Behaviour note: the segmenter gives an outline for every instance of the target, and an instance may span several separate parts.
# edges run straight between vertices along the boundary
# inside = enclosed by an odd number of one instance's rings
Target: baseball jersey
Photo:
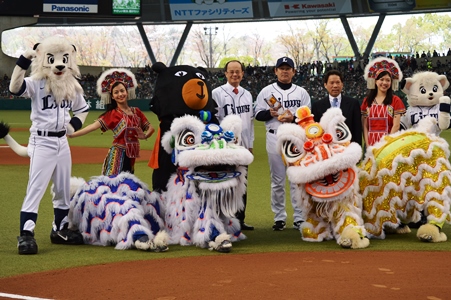
[[[407,110],[405,114],[401,118],[401,125],[407,129],[417,126],[418,122],[422,119],[429,116],[437,120],[439,119],[439,115],[440,111],[439,109],[440,105],[438,104],[432,106],[410,106]],[[439,135],[441,131],[437,122],[434,134]]]
[[[298,107],[307,106],[311,109],[311,100],[309,95],[305,89],[301,87],[294,84],[288,90],[284,90],[279,87],[276,82],[267,86],[261,90],[257,97],[254,110],[254,115],[256,115],[261,111],[265,111],[271,109],[266,100],[274,96],[281,104],[283,110],[289,110],[294,116]],[[276,130],[282,123],[275,118],[271,118],[269,121],[265,121],[266,129],[269,130]]]
[[[30,130],[31,133],[35,133],[38,130],[58,132],[57,131],[67,130],[67,125],[71,119],[70,110],[75,114],[73,115],[87,111],[89,107],[81,93],[77,93],[75,100],[63,100],[61,104],[57,106],[52,93],[45,92],[46,79],[35,80],[30,77],[24,79],[26,83],[25,91],[20,96],[25,97],[29,97],[32,99],[31,104],[32,109],[30,118],[32,122]]]
[[[254,136],[253,109],[253,102],[251,93],[240,86],[238,86],[238,94],[233,93],[234,87],[228,83],[226,83],[212,91],[212,96],[218,106],[217,118],[220,122],[227,116],[233,114],[238,115],[242,121],[242,129],[240,143],[243,146],[248,149],[253,148]]]

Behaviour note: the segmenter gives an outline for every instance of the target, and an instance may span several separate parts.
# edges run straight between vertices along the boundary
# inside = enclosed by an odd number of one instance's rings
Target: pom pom
[[[202,122],[206,123],[210,122],[211,118],[211,113],[210,111],[206,111],[202,110],[199,112],[199,116]]]

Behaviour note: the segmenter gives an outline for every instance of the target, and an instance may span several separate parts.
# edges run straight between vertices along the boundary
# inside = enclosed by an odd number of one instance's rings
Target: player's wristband
[[[22,55],[21,55],[17,61],[16,60],[16,65],[17,65],[23,69],[26,70],[28,69],[32,62],[32,61],[28,59]]]
[[[440,103],[439,110],[441,112],[448,112],[449,114],[451,106],[451,105],[447,103]]]

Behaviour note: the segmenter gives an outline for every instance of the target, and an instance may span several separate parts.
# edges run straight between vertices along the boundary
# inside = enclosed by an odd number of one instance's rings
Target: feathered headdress
[[[104,72],[103,72],[97,81],[97,92],[104,104],[111,104],[111,90],[114,83],[119,82],[123,83],[127,89],[128,95],[128,100],[136,98],[135,90],[137,86],[137,82],[135,76],[131,71],[124,69],[110,69]]]
[[[375,89],[375,82],[377,77],[381,72],[386,71],[390,73],[392,78],[392,89],[396,91],[399,87],[399,83],[402,79],[403,75],[398,64],[395,60],[389,58],[383,57],[379,57],[369,62],[369,63],[365,68],[364,77],[367,82],[367,89]]]

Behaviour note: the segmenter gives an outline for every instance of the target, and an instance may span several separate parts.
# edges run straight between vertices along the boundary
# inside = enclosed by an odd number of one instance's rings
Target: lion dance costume
[[[210,123],[206,125],[197,117],[187,115],[174,120],[169,131],[162,137],[162,144],[167,153],[171,153],[172,161],[177,167],[176,173],[172,175],[167,185],[167,191],[163,194],[166,204],[166,214],[165,219],[168,232],[170,236],[170,244],[193,245],[221,252],[229,252],[232,247],[232,242],[244,239],[245,235],[241,233],[239,221],[235,217],[236,211],[243,208],[242,197],[246,189],[246,168],[253,160],[253,155],[245,148],[238,145],[236,139],[241,133],[241,119],[234,114],[224,118],[220,125]]]
[[[71,178],[72,195],[70,206],[69,218],[71,225],[80,231],[86,244],[105,246],[114,245],[116,249],[123,250],[135,247],[140,250],[159,252],[168,250],[167,244],[168,236],[164,229],[163,211],[159,194],[150,192],[146,185],[135,176],[127,172],[123,172],[116,176],[99,176],[93,177],[87,182],[80,178]]]
[[[362,163],[359,177],[360,187],[363,198],[363,215],[365,222],[365,228],[370,236],[383,239],[385,235],[384,228],[395,228],[398,233],[407,233],[411,230],[405,224],[420,221],[422,211],[427,218],[427,222],[418,229],[417,236],[420,240],[430,242],[442,242],[447,240],[446,235],[440,230],[446,222],[450,223],[451,183],[451,166],[449,162],[449,145],[445,140],[436,135],[437,120],[428,117],[421,120],[415,129],[411,129],[386,136],[373,146],[368,148],[365,159]]]
[[[365,237],[366,233],[361,215],[362,211],[362,199],[359,193],[357,177],[358,171],[356,165],[360,159],[362,151],[360,145],[350,142],[351,138],[350,130],[344,122],[344,118],[339,108],[332,108],[326,111],[319,123],[315,122],[309,108],[305,106],[296,110],[296,124],[284,124],[279,127],[277,134],[278,140],[277,145],[287,166],[287,175],[290,181],[297,185],[296,196],[299,205],[302,209],[305,219],[300,228],[303,240],[313,242],[319,242],[335,238],[338,244],[345,248],[366,248],[369,244],[369,240]]]

